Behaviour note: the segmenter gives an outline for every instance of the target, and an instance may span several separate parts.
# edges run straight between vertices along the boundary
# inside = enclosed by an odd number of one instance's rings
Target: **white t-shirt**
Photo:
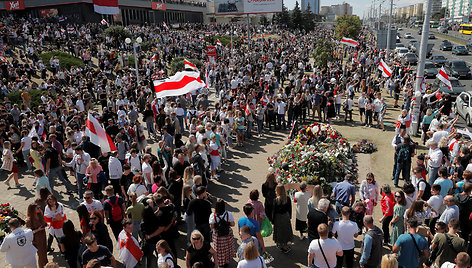
[[[83,112],[85,109],[84,104],[82,100],[78,100],[77,99],[76,104],[78,110]]]
[[[91,204],[89,204],[85,201],[80,204],[84,204],[89,212],[96,211],[101,211],[103,210],[103,206],[101,202],[97,200],[93,199]]]
[[[259,256],[259,257],[253,260],[247,261],[249,260],[243,260],[239,261],[237,268],[267,268],[267,267],[263,258],[264,257]]]
[[[418,194],[419,191],[424,191],[426,187],[426,182],[423,180],[422,179],[420,183],[420,179],[417,178],[416,175],[413,175],[411,178],[413,186],[415,187],[415,191],[414,196],[416,198]]]
[[[443,201],[443,197],[439,194],[437,195],[435,195],[431,196],[427,202],[432,208],[440,214],[442,214],[443,210],[444,210]]]
[[[366,100],[364,97],[360,97],[358,100],[359,109],[360,108],[365,108]]]
[[[322,249],[325,254],[326,259],[330,267],[336,267],[337,261],[336,256],[336,252],[342,251],[341,244],[336,239],[332,239],[328,238],[328,239],[317,239],[312,240],[310,244],[308,249],[308,253],[314,253],[314,266],[321,268],[328,268],[328,267],[321,251],[319,245],[320,244]],[[321,242],[318,244],[318,240]]]
[[[281,103],[277,103],[277,113],[279,114],[283,114],[285,113],[285,109],[286,105],[284,102],[279,102]]]
[[[340,221],[336,221],[333,226],[332,232],[338,234],[337,239],[339,243],[340,243],[343,250],[349,250],[354,248],[355,246],[354,239],[354,235],[358,233],[359,229],[357,223],[353,222],[349,220],[345,221],[346,220],[342,220]]]
[[[449,134],[450,133],[444,130],[440,130],[442,131],[437,131],[433,134],[432,139],[438,143],[439,143],[442,137],[448,137]]]
[[[139,175],[139,171],[141,171],[142,170],[141,165],[140,158],[137,154],[134,158],[131,154],[128,159],[129,164],[134,175]]]
[[[174,267],[173,259],[171,254],[166,254],[168,255],[163,256],[160,254],[158,254],[158,265],[165,262],[172,268]]]
[[[234,218],[230,211],[225,211],[225,213],[223,215],[215,217],[215,213],[211,213],[209,219],[209,224],[214,224],[220,221],[219,220],[218,218],[223,219],[229,223],[234,222]]]
[[[308,192],[302,192],[300,191],[295,193],[294,198],[294,202],[296,202],[296,219],[300,220],[301,221],[305,221],[307,220],[308,208],[308,201],[312,195]]]
[[[456,267],[455,263],[447,262],[446,262],[442,264],[440,268],[454,268]]]
[[[127,192],[128,195],[133,192],[135,192],[137,197],[138,197],[145,194],[147,191],[146,187],[144,185],[140,184],[131,184],[128,189]]]
[[[153,184],[153,179],[152,168],[150,164],[145,162],[142,165],[143,177],[146,187],[149,183]],[[147,174],[149,174],[150,182],[148,181]]]
[[[21,139],[22,144],[23,142],[24,144],[24,148],[23,146],[22,151],[29,151],[31,148],[31,144],[32,140],[31,137],[27,136],[26,136]]]

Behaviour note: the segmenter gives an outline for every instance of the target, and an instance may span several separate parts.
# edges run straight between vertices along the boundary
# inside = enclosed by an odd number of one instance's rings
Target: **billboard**
[[[212,64],[216,64],[216,60],[217,54],[216,47],[214,46],[207,46],[207,51],[208,61]]]
[[[152,2],[152,9],[155,10],[166,10],[166,4],[161,2]]]
[[[17,10],[21,10],[25,9],[23,0],[17,0],[15,1],[6,1],[5,3],[4,1],[6,10],[11,11]]]
[[[235,15],[246,14],[269,13],[274,13],[282,11],[282,0],[214,0],[215,15]]]

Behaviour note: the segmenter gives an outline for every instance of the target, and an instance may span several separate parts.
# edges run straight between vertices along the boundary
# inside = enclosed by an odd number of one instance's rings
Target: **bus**
[[[470,35],[472,34],[472,24],[461,24],[459,27],[459,33]]]
[[[439,26],[439,21],[430,21],[430,28],[438,28]]]
[[[422,27],[423,23],[423,21],[419,20],[417,21],[415,21],[414,26],[417,28]]]

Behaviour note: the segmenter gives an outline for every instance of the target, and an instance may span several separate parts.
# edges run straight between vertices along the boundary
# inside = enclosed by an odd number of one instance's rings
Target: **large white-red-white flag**
[[[382,58],[379,63],[378,69],[382,71],[382,75],[385,77],[390,77],[392,75],[392,71],[389,67],[383,60]]]
[[[184,59],[185,69],[191,69],[198,72],[199,71],[197,67],[195,66],[197,65],[195,65],[186,59]]]
[[[126,268],[134,268],[143,255],[143,251],[141,250],[137,241],[132,235],[124,230],[122,230],[119,235],[118,239],[119,243],[119,259],[124,263]]]
[[[119,11],[118,0],[93,0],[94,8],[95,13],[110,15],[115,15],[119,14]]]
[[[219,46],[222,46],[222,44],[220,40],[218,38],[216,43],[218,47]]]
[[[446,72],[443,66],[438,72],[437,77],[440,81],[442,81],[450,90],[452,87],[452,85]]]
[[[201,88],[205,86],[205,83],[201,80],[199,72],[185,71],[181,72],[178,72],[174,75],[166,79],[158,80],[153,81],[154,86],[157,98],[172,96],[178,96],[183,95]]]
[[[90,141],[94,144],[100,147],[102,152],[108,152],[117,151],[117,149],[115,145],[109,136],[101,126],[99,121],[89,113],[87,118],[85,134],[90,137]]]
[[[349,38],[343,37],[342,36],[341,43],[348,46],[355,47],[359,46],[358,40],[357,42],[356,40]]]

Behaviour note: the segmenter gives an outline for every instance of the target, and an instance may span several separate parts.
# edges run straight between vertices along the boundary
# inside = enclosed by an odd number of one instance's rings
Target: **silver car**
[[[472,93],[467,91],[466,92],[462,92],[456,99],[453,109],[455,113],[459,115],[465,119],[467,126],[472,126]]]

